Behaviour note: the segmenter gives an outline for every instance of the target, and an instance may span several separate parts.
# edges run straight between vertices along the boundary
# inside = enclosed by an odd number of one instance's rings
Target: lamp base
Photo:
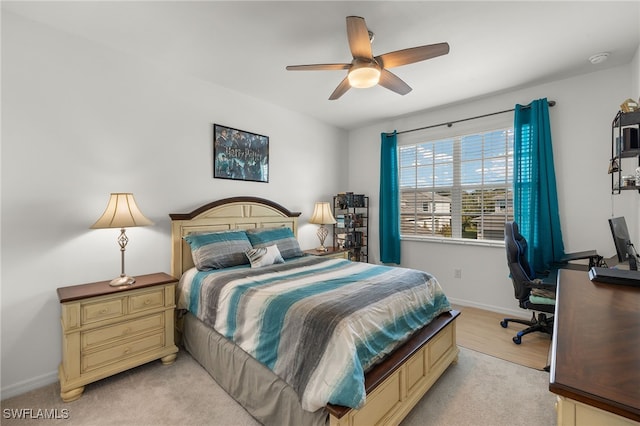
[[[109,285],[114,287],[125,286],[129,286],[135,283],[135,279],[136,278],[125,275],[116,278],[110,281]]]
[[[324,224],[321,224],[317,232],[317,235],[319,239],[320,245],[316,250],[319,251],[323,252],[327,252],[328,250],[324,245],[325,240],[328,234],[328,232],[327,228],[325,228]]]

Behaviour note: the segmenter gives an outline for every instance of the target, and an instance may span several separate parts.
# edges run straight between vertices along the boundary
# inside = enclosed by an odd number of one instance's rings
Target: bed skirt
[[[324,426],[328,424],[328,412],[325,408],[312,412],[302,410],[298,396],[290,386],[273,374],[273,372],[188,312],[183,319],[182,336],[182,343],[188,352],[199,362],[218,384],[257,420],[264,425],[287,425]]]

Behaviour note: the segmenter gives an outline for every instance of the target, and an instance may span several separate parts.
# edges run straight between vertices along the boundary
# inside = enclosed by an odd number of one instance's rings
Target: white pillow
[[[245,254],[249,260],[252,268],[255,268],[280,263],[284,263],[284,260],[279,251],[276,244],[266,247],[246,249]]]

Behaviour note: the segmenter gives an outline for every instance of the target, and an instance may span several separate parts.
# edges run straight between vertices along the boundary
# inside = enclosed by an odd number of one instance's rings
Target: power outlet
[[[454,278],[459,279],[461,279],[462,275],[462,269],[455,269],[454,272]]]

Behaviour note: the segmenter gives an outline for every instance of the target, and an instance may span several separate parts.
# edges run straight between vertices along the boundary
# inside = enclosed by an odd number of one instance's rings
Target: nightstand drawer
[[[124,315],[125,311],[124,298],[115,298],[117,299],[104,300],[92,303],[83,303],[81,306],[81,312],[82,324],[91,323],[113,318],[116,318]]]
[[[120,339],[125,339],[133,335],[143,333],[157,329],[164,329],[164,313],[160,313],[124,323],[120,323],[110,326],[105,327],[82,333],[82,350],[88,350],[94,347],[108,343]]]
[[[129,297],[129,312],[134,313],[154,308],[164,307],[164,289],[160,289],[139,294],[133,295]]]
[[[132,340],[125,343],[114,346],[113,347],[88,354],[82,355],[82,374],[96,369],[113,362],[121,362],[127,358],[149,350],[160,348],[164,346],[164,332],[160,332],[155,334],[142,338]]]

